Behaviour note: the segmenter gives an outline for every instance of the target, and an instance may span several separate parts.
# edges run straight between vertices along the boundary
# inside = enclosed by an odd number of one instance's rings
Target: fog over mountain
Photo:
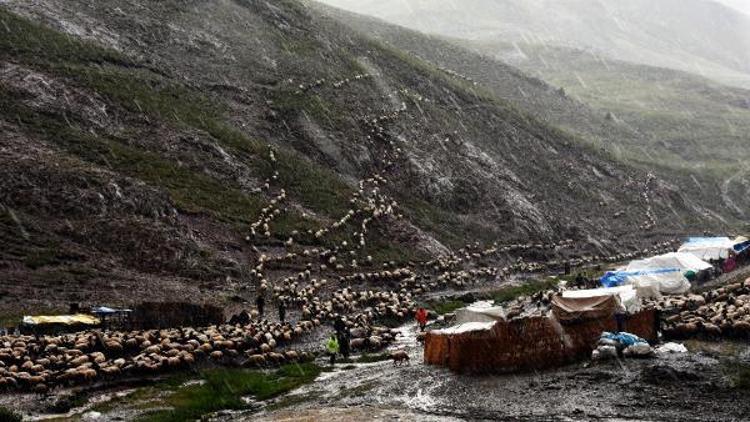
[[[477,0],[461,1],[401,0],[323,0],[328,4],[381,18],[394,23],[424,32],[458,38],[486,41],[495,39],[507,42],[519,42],[589,49],[616,59],[688,71],[724,82],[746,87],[750,85],[750,16],[736,12],[748,9],[748,1],[726,0],[723,5],[715,1],[699,0],[634,0],[625,2],[616,0]]]
[[[748,15],[750,15],[750,1],[746,0],[715,0],[720,3],[724,4]]]

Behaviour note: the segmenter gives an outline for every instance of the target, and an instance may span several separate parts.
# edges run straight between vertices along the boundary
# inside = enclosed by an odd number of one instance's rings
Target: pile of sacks
[[[604,360],[619,357],[617,356],[634,357],[648,357],[653,355],[653,350],[647,341],[633,334],[625,332],[613,333],[607,332],[603,332],[598,342],[597,348],[592,352],[592,360]]]

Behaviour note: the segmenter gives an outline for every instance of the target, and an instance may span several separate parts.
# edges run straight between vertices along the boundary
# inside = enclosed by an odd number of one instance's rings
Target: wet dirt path
[[[659,355],[650,359],[612,361],[594,364],[585,362],[549,371],[513,375],[481,376],[456,375],[442,368],[424,365],[422,349],[416,342],[416,325],[410,324],[400,328],[403,335],[390,349],[407,350],[411,360],[409,365],[395,367],[391,361],[351,365],[337,365],[336,370],[323,374],[313,383],[299,389],[277,401],[281,408],[254,413],[235,414],[229,419],[237,421],[302,421],[323,419],[337,421],[385,419],[438,421],[469,420],[584,421],[595,420],[618,421],[744,421],[750,413],[750,406],[742,391],[730,388],[722,372],[722,359],[716,355],[697,350],[684,354]],[[747,343],[734,346],[748,350]]]

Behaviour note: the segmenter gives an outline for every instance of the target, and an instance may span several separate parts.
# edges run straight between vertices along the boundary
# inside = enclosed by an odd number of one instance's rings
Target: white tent
[[[626,285],[633,285],[639,292],[654,291],[665,294],[681,294],[685,293],[689,290],[691,285],[679,268],[661,268],[659,269],[645,269],[633,271],[623,271],[607,272],[601,279],[602,286],[611,287]]]
[[[674,252],[634,261],[627,266],[626,271],[632,271],[649,269],[668,268],[678,268],[684,273],[689,270],[697,273],[704,270],[711,269],[712,265],[702,260],[693,254],[684,252]]]
[[[503,308],[500,306],[494,306],[491,302],[483,301],[476,302],[469,306],[456,311],[456,323],[460,324],[474,322],[493,322],[505,319],[505,314]]]
[[[623,286],[582,290],[567,290],[562,292],[562,298],[585,298],[607,296],[611,296],[615,295],[619,297],[620,303],[624,306],[628,313],[637,313],[641,307],[641,301],[635,286],[631,285],[623,285]]]
[[[726,237],[700,237],[698,238],[691,238],[677,250],[680,252],[689,253],[704,261],[723,259],[727,259],[734,252],[733,248],[736,242]]]

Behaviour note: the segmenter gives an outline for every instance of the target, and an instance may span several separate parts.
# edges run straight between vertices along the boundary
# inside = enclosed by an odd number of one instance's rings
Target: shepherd
[[[420,329],[420,331],[424,332],[427,322],[427,311],[422,307],[421,307],[417,310],[416,315],[416,319],[419,325]]]
[[[326,348],[328,353],[330,357],[330,363],[332,367],[335,363],[336,355],[339,351],[339,344],[337,338],[335,334],[331,334],[331,335],[326,344]]]
[[[259,315],[262,318],[264,316],[264,312],[265,300],[263,296],[264,295],[258,295],[257,299],[256,300],[256,305]]]
[[[285,323],[286,309],[286,308],[284,300],[281,300],[278,305],[278,308],[279,320],[282,324]]]

